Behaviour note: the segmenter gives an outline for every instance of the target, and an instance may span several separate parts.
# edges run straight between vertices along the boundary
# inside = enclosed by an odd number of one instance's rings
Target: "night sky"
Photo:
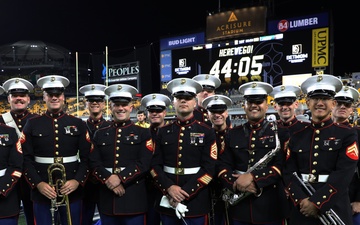
[[[289,0],[257,1],[243,0],[203,1],[207,3],[202,5],[202,1],[187,0],[179,1],[157,1],[151,0],[111,1],[65,0],[60,1],[38,0],[29,1],[19,0],[1,0],[0,5],[0,26],[1,30],[0,45],[10,44],[22,40],[38,40],[63,46],[71,51],[82,53],[102,53],[107,45],[110,50],[124,49],[159,43],[159,38],[195,32],[205,28],[206,24],[206,16],[211,12],[225,11],[264,3],[268,3],[269,18],[279,19],[277,18],[296,16],[319,12],[329,9],[333,13],[334,23],[334,75],[341,76],[347,73],[360,71],[360,66],[358,53],[360,50],[357,33],[359,19],[357,9],[350,5],[351,1],[319,0]]]

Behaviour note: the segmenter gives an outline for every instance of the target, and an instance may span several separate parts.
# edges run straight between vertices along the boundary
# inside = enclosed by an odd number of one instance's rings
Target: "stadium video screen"
[[[274,34],[240,40],[229,40],[229,41],[182,48],[162,51],[160,56],[169,62],[167,63],[162,63],[162,68],[170,74],[162,71],[161,80],[162,91],[166,93],[166,83],[172,79],[184,77],[192,78],[195,75],[203,73],[214,75],[219,77],[222,83],[218,90],[222,92],[233,88],[236,89],[243,83],[251,81],[263,81],[271,84],[275,86],[282,84],[282,76],[286,75],[307,74],[315,74],[318,67],[315,66],[318,60],[327,66],[320,68],[324,73],[330,73],[331,64],[329,47],[329,29],[327,28],[310,29],[285,33]],[[321,55],[326,56],[327,62],[321,61]]]

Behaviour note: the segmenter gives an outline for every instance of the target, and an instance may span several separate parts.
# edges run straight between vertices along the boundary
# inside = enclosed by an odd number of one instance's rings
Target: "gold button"
[[[320,147],[317,145],[315,145],[314,148],[317,149]]]
[[[317,157],[318,157],[319,153],[314,153],[314,156]]]
[[[320,130],[316,130],[315,133],[318,134],[320,133]]]
[[[315,161],[314,160],[313,165],[317,165],[317,161]]]
[[[178,163],[179,166],[182,164],[180,160]]]
[[[122,132],[122,130],[120,129],[118,129],[118,132]]]
[[[316,172],[315,168],[313,171],[312,169],[312,174],[315,174]]]
[[[254,141],[257,139],[254,137],[253,136],[251,140]]]
[[[181,127],[181,130],[185,130],[185,127]]]
[[[255,146],[255,144],[251,144],[251,148],[254,148]]]
[[[316,136],[315,141],[319,141],[319,139],[321,138],[317,137]]]
[[[184,133],[180,133],[180,136],[184,136]]]

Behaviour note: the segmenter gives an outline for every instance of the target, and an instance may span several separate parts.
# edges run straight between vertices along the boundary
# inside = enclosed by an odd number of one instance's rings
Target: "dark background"
[[[278,19],[284,17],[303,15],[328,10],[332,11],[334,26],[334,75],[341,76],[354,72],[360,71],[358,52],[360,51],[357,34],[359,25],[358,11],[353,2],[347,0],[340,1],[330,0],[278,0],[256,1],[245,0],[199,1],[188,0],[178,1],[156,1],[152,0],[126,1],[102,1],[68,0],[57,1],[47,0],[1,0],[0,5],[0,26],[1,32],[0,45],[10,44],[22,40],[37,40],[62,46],[73,52],[79,52],[79,56],[84,60],[89,60],[88,55],[104,52],[106,45],[110,53],[147,46],[151,48],[155,58],[159,59],[158,48],[160,38],[195,32],[206,29],[206,16],[210,13],[258,5],[264,5],[268,7],[268,19]],[[153,82],[159,83],[159,73],[154,73]],[[155,60],[154,64],[159,64],[159,60]]]

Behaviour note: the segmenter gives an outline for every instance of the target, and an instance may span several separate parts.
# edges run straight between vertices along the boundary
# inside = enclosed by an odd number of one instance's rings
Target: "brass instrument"
[[[54,188],[57,194],[57,198],[51,199],[51,207],[50,209],[52,217],[52,225],[55,225],[55,220],[54,216],[56,210],[57,211],[59,206],[66,206],[67,217],[68,225],[72,225],[71,217],[69,200],[68,195],[61,194],[60,192],[60,188],[65,184],[66,180],[66,173],[65,168],[63,164],[56,161],[56,162],[50,165],[49,166],[47,170],[48,173],[49,185]],[[61,178],[57,179],[54,181],[53,179],[54,173],[60,174]]]
[[[320,214],[318,217],[322,224],[325,225],[346,225],[336,213],[333,209],[329,209],[325,214]],[[315,191],[315,190],[311,185],[309,182],[306,182],[301,179],[300,178],[297,174],[296,172],[293,172],[294,177],[297,179],[302,186],[308,193],[309,196],[312,196]]]
[[[275,155],[281,148],[281,144],[278,135],[278,131],[277,127],[276,116],[274,115],[269,115],[267,118],[268,121],[274,124],[272,129],[274,130],[275,136],[276,145],[275,148],[270,151],[266,154],[258,161],[251,167],[245,173],[249,173],[257,169],[260,165],[267,164]],[[226,188],[223,191],[222,198],[225,202],[230,204],[231,205],[235,205],[245,198],[252,194],[251,192],[235,192]],[[257,197],[261,196],[262,192],[262,189],[260,189],[259,193],[253,194]]]

